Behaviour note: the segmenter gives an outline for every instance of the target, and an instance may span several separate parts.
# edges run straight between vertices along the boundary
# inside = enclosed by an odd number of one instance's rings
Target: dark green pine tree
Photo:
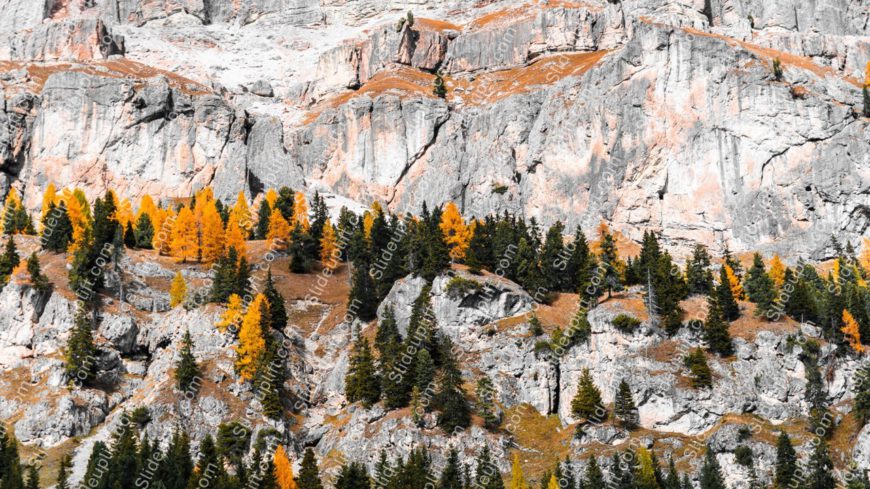
[[[243,299],[247,296],[251,288],[250,278],[251,278],[249,266],[246,256],[241,256],[238,260],[238,265],[236,269],[232,286],[232,292],[238,295]]]
[[[704,464],[702,467],[700,477],[700,489],[726,489],[726,487],[719,463],[711,447],[707,446]]]
[[[138,462],[137,449],[137,436],[135,425],[130,419],[128,412],[123,412],[119,429],[112,435],[111,456],[109,463],[108,480],[108,487],[125,487],[125,483],[132,474],[135,474]]]
[[[811,350],[804,353],[802,357],[806,375],[807,383],[805,393],[805,399],[809,405],[810,417],[810,431],[816,433],[823,433],[826,437],[831,434],[831,430],[826,419],[830,416],[828,409],[829,405],[827,393],[822,375],[818,366],[818,360],[816,351]]]
[[[197,379],[201,378],[201,372],[192,351],[193,344],[189,330],[187,329],[182,339],[178,362],[176,364],[175,374],[176,384],[179,390],[183,392],[190,392],[192,387],[198,387]]]
[[[380,379],[377,373],[373,356],[368,341],[360,332],[355,331],[356,337],[350,359],[348,371],[345,382],[345,394],[349,402],[361,402],[364,407],[369,408],[380,399],[381,393]]]
[[[729,249],[726,244],[723,254],[723,263],[731,268],[735,275],[738,279],[742,279],[742,275],[743,271],[741,263],[735,258],[731,254]]]
[[[193,462],[190,455],[191,451],[190,440],[188,434],[180,430],[176,430],[173,434],[165,457],[160,465],[159,471],[159,480],[163,481],[166,489],[186,489],[189,481],[193,472]]]
[[[367,322],[376,318],[378,305],[376,293],[376,285],[374,280],[369,271],[370,264],[365,259],[359,259],[354,262],[351,288],[348,299],[348,310],[362,321]]]
[[[582,373],[578,385],[577,392],[571,402],[572,413],[575,417],[582,418],[588,421],[595,422],[600,422],[607,418],[607,414],[602,402],[600,389],[594,384],[589,368],[585,368]]]
[[[238,256],[235,248],[231,247],[227,253],[218,259],[213,268],[213,279],[209,295],[209,301],[219,303],[226,303],[230,295],[234,293],[237,275],[238,265]]]
[[[614,414],[624,428],[629,429],[637,428],[638,422],[638,412],[632,396],[631,389],[627,381],[623,378],[618,387],[614,402]]]
[[[105,245],[113,242],[119,224],[116,217],[116,209],[114,197],[108,190],[102,199],[97,198],[94,204],[93,226],[92,230],[93,234],[94,246],[99,249]]]
[[[856,372],[853,390],[854,398],[855,397],[853,411],[855,417],[861,426],[865,425],[870,417],[870,365],[864,365]]]
[[[686,264],[686,278],[689,294],[709,295],[713,289],[713,275],[711,269],[711,259],[706,247],[700,244],[695,245],[692,256]]]
[[[57,480],[55,488],[58,489],[70,489],[69,479],[69,472],[72,467],[72,460],[70,454],[65,454],[67,455],[62,456],[59,463]]]
[[[537,300],[545,299],[540,295],[549,291],[546,286],[546,283],[540,267],[538,251],[530,241],[525,238],[521,238],[518,247],[516,257],[518,265],[518,283]]]
[[[723,314],[723,319],[730,322],[736,320],[740,314],[737,302],[733,295],[727,276],[727,274],[724,267],[720,267],[719,282],[716,287],[715,293],[716,301],[721,307]]]
[[[504,485],[498,467],[492,459],[491,453],[488,445],[485,445],[476,461],[476,465],[474,479],[471,486],[477,489],[504,489]]]
[[[597,461],[596,457],[593,456],[589,458],[583,481],[583,487],[592,488],[601,487],[605,486],[604,476]]]
[[[291,233],[291,241],[288,252],[290,257],[290,271],[297,274],[303,274],[311,271],[316,249],[310,234],[303,229],[300,225],[295,225]]]
[[[307,448],[303,456],[300,468],[299,473],[295,480],[298,486],[298,489],[323,489],[323,484],[320,478],[316,457],[313,450],[311,448]]]
[[[455,449],[451,449],[448,456],[446,464],[439,478],[437,485],[437,489],[463,489],[464,487],[462,477],[462,472],[458,458],[458,453]]]
[[[12,236],[7,238],[3,254],[0,257],[0,287],[2,287],[9,278],[15,268],[20,263],[20,259],[15,242]]]
[[[258,214],[257,223],[255,229],[255,238],[259,240],[265,240],[268,235],[270,216],[271,218],[272,209],[267,200],[263,200],[258,209]]]
[[[91,452],[82,481],[90,489],[111,489],[109,476],[110,471],[106,469],[106,465],[107,461],[111,461],[111,453],[106,444],[102,441],[96,441],[93,446]]]
[[[674,461],[672,457],[669,457],[668,468],[668,472],[663,481],[661,485],[662,489],[680,489],[680,476],[675,467]]]
[[[226,477],[223,461],[218,452],[212,436],[209,432],[199,445],[199,457],[196,464],[196,469],[193,473],[190,487],[221,487],[225,481]],[[260,488],[265,489],[266,487],[262,479]],[[265,480],[265,473],[263,477]]]
[[[833,463],[830,457],[828,446],[825,438],[820,438],[819,441],[810,457],[805,471],[808,477],[805,482],[806,489],[834,489],[837,485],[836,480],[833,475]]]
[[[704,323],[704,339],[707,343],[709,350],[721,356],[730,356],[733,352],[733,346],[729,331],[729,323],[724,320],[722,309],[715,297],[711,296],[708,299],[708,312],[707,317]]]
[[[92,316],[83,305],[80,305],[74,319],[74,324],[69,337],[65,354],[65,371],[70,382],[77,385],[90,385],[96,377],[97,368],[96,363],[98,351],[94,343],[93,336]]]
[[[144,249],[151,249],[154,236],[154,229],[153,224],[148,214],[143,212],[138,218],[135,231],[136,247]]]
[[[495,410],[495,389],[492,382],[488,377],[484,376],[478,380],[476,388],[477,406],[477,413],[484,421],[484,426],[491,430],[496,428],[500,424],[500,419]]]
[[[24,489],[24,482],[17,440],[7,429],[0,429],[0,488],[5,489]]]
[[[279,211],[287,222],[292,222],[293,218],[295,198],[295,192],[291,189],[283,185],[279,190],[275,205],[275,209]]]
[[[136,248],[136,237],[134,229],[131,221],[128,221],[124,229],[123,234],[123,242],[125,247],[131,249]]]
[[[862,90],[863,105],[863,109],[862,113],[865,118],[870,118],[870,91],[866,85],[865,85]]]
[[[436,208],[427,218],[424,204],[423,226],[424,232],[424,241],[425,251],[422,263],[421,276],[429,282],[430,282],[445,270],[449,268],[451,261],[448,248],[444,240],[444,234],[440,227],[441,215],[441,208]]]
[[[421,392],[425,392],[430,388],[430,384],[434,382],[436,373],[436,369],[434,361],[431,355],[427,349],[420,349],[416,354],[413,365],[413,386],[416,386]]]
[[[41,242],[42,248],[45,250],[60,253],[66,251],[72,239],[73,228],[65,204],[62,200],[57,208],[53,202],[49,204],[49,208],[42,221],[43,228]]]
[[[263,293],[267,300],[269,307],[269,319],[268,323],[271,329],[279,331],[283,331],[289,321],[283,296],[279,293],[274,284],[273,278],[270,267],[267,273],[267,278],[265,287]]]
[[[632,452],[625,452],[625,454],[614,453],[612,460],[610,479],[608,486],[618,489],[636,489],[636,486],[633,468],[635,458]]]
[[[270,312],[268,303],[262,303],[260,312],[261,318],[261,330],[265,346],[263,353],[259,358],[255,376],[255,384],[258,396],[263,408],[264,414],[271,419],[280,420],[284,413],[284,407],[282,402],[286,373],[284,361],[280,353],[281,343],[275,338],[275,334],[282,335],[270,327]]]
[[[638,283],[645,283],[646,279],[648,273],[654,274],[657,272],[659,263],[661,256],[661,248],[654,232],[649,231],[645,231],[643,236],[640,254],[633,264],[635,269],[634,273],[638,279]]]
[[[482,269],[492,269],[494,260],[492,254],[492,232],[494,224],[492,218],[488,217],[483,220],[478,220],[466,254],[465,262],[468,267],[470,272],[474,274],[479,274]]]
[[[766,272],[762,257],[759,253],[755,253],[753,257],[753,264],[749,270],[745,282],[745,289],[749,300],[756,304],[756,316],[760,317],[769,318],[774,311],[776,296],[776,291],[774,282]]]
[[[328,208],[323,197],[316,191],[312,201],[311,209],[313,213],[313,218],[311,222],[311,234],[314,245],[314,250],[316,259],[319,259],[320,247],[320,243],[324,226],[329,217]]]
[[[382,359],[394,351],[402,340],[395,317],[395,313],[392,306],[387,305],[384,310],[383,318],[379,323],[375,338],[374,345]]]
[[[51,286],[47,277],[42,273],[38,257],[33,251],[27,261],[27,269],[29,274],[32,287],[37,291],[42,293],[48,290]]]
[[[335,489],[370,489],[369,475],[364,465],[357,462],[352,462],[343,466],[340,471],[335,483]]]
[[[563,284],[567,282],[566,277],[566,253],[563,239],[564,225],[558,221],[548,229],[540,255],[540,269],[542,277],[542,285],[550,292],[562,291]]]
[[[790,439],[787,433],[783,431],[780,434],[777,441],[777,451],[774,472],[774,487],[778,489],[784,489],[792,486],[798,468],[797,461],[797,456]]]
[[[697,348],[684,357],[684,364],[689,370],[691,376],[693,387],[698,389],[712,386],[712,373],[706,360],[706,356],[701,348]]]
[[[441,372],[437,384],[437,388],[434,399],[434,404],[439,411],[438,424],[446,433],[453,433],[458,429],[463,429],[470,426],[471,420],[470,408],[462,387],[463,383],[461,374],[453,353],[453,345],[449,338],[444,338],[441,344],[441,351],[439,355],[441,362]]]
[[[396,322],[393,308],[388,306],[385,310],[383,318],[379,325],[375,339],[375,347],[379,354],[379,370],[382,381],[382,388],[385,404],[388,409],[394,409],[406,406],[410,399],[411,369],[413,365],[407,365],[402,360],[401,350],[402,340]]]
[[[744,283],[744,289],[749,300],[753,302],[758,302],[759,298],[758,294],[760,290],[762,277],[766,275],[765,267],[762,256],[756,252],[753,256],[753,262],[747,273]]]
[[[25,489],[39,489],[39,474],[36,465],[30,464],[27,470],[27,477],[25,485]]]
[[[600,264],[604,270],[603,282],[608,294],[608,298],[612,297],[612,291],[621,291],[623,288],[622,280],[619,270],[619,259],[616,247],[616,243],[611,233],[605,232],[602,238],[601,243]]]
[[[586,237],[579,225],[575,231],[574,237],[572,243],[568,246],[571,250],[570,258],[568,258],[565,277],[566,281],[563,285],[563,290],[574,291],[579,292],[581,299],[597,298],[602,292],[592,284],[593,275],[596,264],[596,258],[590,251]]]

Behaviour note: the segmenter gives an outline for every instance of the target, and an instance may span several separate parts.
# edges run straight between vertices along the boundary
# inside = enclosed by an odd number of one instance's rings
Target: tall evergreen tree
[[[267,300],[269,307],[269,324],[270,328],[279,331],[283,331],[287,324],[288,320],[284,298],[275,287],[270,267],[267,273],[267,278],[263,293]]]
[[[343,466],[340,471],[335,483],[335,489],[371,489],[367,470],[363,464],[356,462],[352,462]]]
[[[61,201],[57,207],[51,201],[42,221],[43,228],[41,242],[42,248],[48,251],[59,253],[66,251],[72,239],[73,228],[66,206],[65,202]]]
[[[471,486],[480,489],[504,489],[504,485],[498,467],[492,459],[489,447],[486,444],[476,460],[475,474]]]
[[[377,315],[377,308],[378,304],[376,294],[376,285],[369,271],[369,263],[364,260],[358,260],[354,262],[351,288],[348,300],[348,310],[355,314],[361,321],[367,322],[373,320]]]
[[[476,386],[477,408],[477,413],[484,421],[484,426],[489,429],[493,429],[497,427],[500,421],[499,416],[496,414],[494,401],[495,391],[492,381],[486,376],[479,378]]]
[[[623,378],[618,387],[614,403],[614,414],[622,426],[628,429],[632,429],[636,427],[638,423],[638,412],[632,396],[631,389],[627,381]]]
[[[93,341],[93,329],[91,316],[84,306],[80,305],[75,315],[73,327],[70,333],[65,354],[65,371],[70,382],[83,385],[88,385],[96,378],[97,367],[96,363],[98,351]]]
[[[805,471],[808,477],[805,481],[805,485],[806,489],[833,489],[838,486],[833,474],[833,463],[830,457],[827,443],[824,438],[819,438],[814,450],[810,457]]]
[[[621,266],[614,237],[605,226],[602,226],[600,261],[600,265],[603,267],[604,271],[603,281],[609,298],[612,296],[612,292],[622,290],[622,278],[620,270]]]
[[[379,400],[381,393],[380,379],[377,374],[375,363],[367,338],[357,331],[347,376],[345,382],[345,393],[349,402],[361,402],[366,408],[370,407]]]
[[[731,321],[736,320],[739,316],[739,307],[732,291],[725,267],[720,267],[719,280],[715,293],[716,301],[721,308],[724,321]]]
[[[323,489],[323,485],[319,475],[316,457],[313,450],[308,447],[304,453],[300,468],[299,474],[296,479],[299,489]]]
[[[575,417],[582,418],[588,421],[598,422],[603,421],[607,417],[605,408],[602,403],[601,392],[594,383],[588,368],[583,370],[578,386],[577,392],[571,402],[572,413]]]
[[[183,392],[189,392],[196,381],[201,375],[200,370],[192,351],[193,344],[189,330],[187,329],[183,337],[179,353],[180,357],[176,364],[175,377],[178,389]]]
[[[696,244],[691,258],[686,264],[686,276],[689,292],[691,294],[699,294],[706,295],[711,293],[713,289],[713,277],[711,269],[711,259],[706,247],[700,244]]]
[[[452,351],[453,345],[449,338],[444,338],[440,354],[441,364],[441,373],[438,380],[434,403],[439,412],[438,424],[445,432],[452,433],[458,429],[468,427],[471,422],[470,408],[462,387],[463,382],[460,371]]]
[[[854,399],[853,413],[861,426],[865,425],[870,417],[870,365],[865,364],[855,373],[855,377],[853,389]]]
[[[456,449],[450,449],[444,469],[442,471],[437,484],[437,489],[463,489],[462,472]]]
[[[719,463],[713,450],[708,445],[706,452],[704,463],[701,470],[700,481],[700,489],[726,489],[726,487]]]
[[[593,488],[600,487],[604,487],[604,477],[595,456],[589,458],[586,468],[583,483],[584,487]]]
[[[255,229],[255,235],[256,239],[261,240],[267,239],[270,219],[272,213],[272,209],[268,201],[264,200],[259,204],[257,223]]]
[[[730,356],[733,352],[733,347],[729,331],[729,325],[723,318],[724,313],[717,299],[712,296],[708,298],[708,312],[707,317],[704,323],[704,338],[708,345],[709,350],[722,356]]]
[[[12,236],[9,236],[6,241],[4,251],[2,255],[0,255],[0,287],[2,287],[9,278],[15,268],[20,263],[20,259],[15,242]]]
[[[144,249],[151,249],[155,230],[149,214],[142,212],[137,221],[135,232],[136,243],[136,247]]]
[[[774,487],[777,489],[785,489],[792,486],[798,468],[797,463],[797,456],[787,432],[782,431],[779,436],[777,442],[777,451],[774,472]]]

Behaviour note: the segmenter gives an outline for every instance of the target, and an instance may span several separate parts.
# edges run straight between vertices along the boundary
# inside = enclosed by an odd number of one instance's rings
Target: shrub
[[[614,327],[623,332],[627,333],[631,333],[641,324],[640,320],[630,315],[626,314],[619,314],[611,321]]]
[[[781,60],[779,58],[775,58],[772,65],[774,77],[776,81],[781,81],[783,77],[783,72]]]
[[[508,189],[506,185],[498,183],[499,184],[493,184],[492,189],[492,193],[502,195],[506,193]]]
[[[454,299],[457,299],[480,290],[481,288],[481,284],[475,281],[459,276],[454,276],[448,283],[445,290],[450,297]]]
[[[144,406],[139,406],[132,410],[130,414],[130,420],[140,427],[147,425],[147,423],[151,421],[151,417],[150,412],[148,408]]]
[[[754,455],[752,449],[745,445],[740,445],[734,450],[735,460],[737,463],[746,467],[750,467],[754,465],[753,459]]]
[[[685,365],[689,370],[692,377],[692,383],[694,388],[706,388],[712,386],[712,374],[706,360],[703,349],[697,348],[685,356],[683,360]]]

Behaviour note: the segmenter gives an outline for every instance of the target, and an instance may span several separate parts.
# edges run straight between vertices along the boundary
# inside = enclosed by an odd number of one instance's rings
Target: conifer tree
[[[345,384],[345,392],[348,402],[361,402],[364,407],[368,408],[378,401],[381,395],[380,379],[377,373],[373,356],[367,339],[357,330]]]
[[[82,480],[87,481],[88,488],[97,489],[109,489],[109,479],[105,465],[107,460],[111,460],[111,454],[105,442],[101,441],[96,441],[92,447],[90,456],[88,460],[85,473]]]
[[[449,249],[449,256],[455,262],[459,262],[463,261],[472,238],[473,232],[472,228],[466,224],[457,206],[452,201],[447,203],[441,217],[441,221],[439,225],[444,237],[445,242]]]
[[[850,346],[856,353],[860,354],[865,351],[862,341],[859,324],[853,316],[848,310],[844,309],[842,313],[842,318],[843,326],[841,330]]]
[[[57,489],[70,489],[70,485],[68,480],[69,472],[72,467],[72,460],[70,455],[68,454],[62,456],[59,463],[57,480],[55,487]]]
[[[527,291],[537,299],[541,300],[540,292],[546,291],[546,283],[542,274],[539,261],[539,254],[537,249],[524,237],[520,239],[516,254],[516,258],[518,266],[518,270],[517,282]]]
[[[833,474],[833,463],[830,457],[827,441],[823,438],[819,438],[811,455],[805,471],[808,477],[805,482],[806,489],[835,489],[837,484]]]
[[[519,455],[515,452],[513,459],[511,469],[511,477],[508,489],[529,489],[529,485],[525,479],[521,466],[520,467]]]
[[[77,382],[87,386],[94,380],[96,373],[97,348],[94,344],[92,323],[88,312],[84,306],[80,305],[75,315],[73,328],[70,333],[65,354],[65,369],[68,379],[72,382]]]
[[[267,230],[265,237],[270,242],[270,246],[282,249],[286,249],[291,241],[291,235],[292,231],[290,225],[280,212],[275,212],[270,214]]]
[[[136,237],[134,229],[131,221],[128,221],[125,226],[123,234],[123,242],[125,247],[131,249],[136,248]]]
[[[599,256],[600,264],[604,270],[603,281],[608,294],[608,298],[612,297],[612,292],[622,290],[622,276],[621,271],[622,265],[619,259],[615,239],[604,222],[600,227],[600,252]]]
[[[865,425],[870,417],[870,365],[864,364],[855,374],[853,392],[855,400],[853,408],[853,412],[856,418],[859,422],[861,426]]]
[[[668,475],[663,479],[662,489],[680,489],[680,478],[679,474],[676,469],[673,457],[669,457],[668,470]]]
[[[587,465],[584,478],[584,487],[592,488],[599,487],[604,487],[604,477],[596,458],[597,457],[591,456]]]
[[[290,270],[294,273],[306,273],[310,272],[312,266],[311,262],[314,256],[314,244],[310,235],[304,227],[300,225],[295,225],[291,233],[289,250],[290,260]]]
[[[294,197],[293,210],[293,218],[290,222],[292,227],[299,227],[303,232],[307,233],[310,228],[308,207],[305,196],[302,192],[297,192]]]
[[[27,473],[27,478],[25,486],[25,489],[39,489],[39,476],[37,468],[35,465],[31,464],[28,468]]]
[[[370,321],[376,317],[378,304],[376,294],[376,287],[373,279],[369,272],[369,265],[367,261],[359,260],[354,266],[351,289],[348,299],[348,310],[354,312],[361,321]]]
[[[656,475],[658,470],[654,457],[648,449],[642,446],[637,448],[635,455],[636,460],[635,469],[635,484],[638,489],[661,489]]]
[[[142,212],[138,218],[135,230],[136,247],[144,249],[151,249],[154,238],[154,227],[150,215],[146,213]]]
[[[27,267],[32,287],[38,292],[43,293],[51,288],[48,278],[42,273],[38,257],[33,251],[27,261]]]
[[[733,347],[729,331],[729,325],[724,319],[722,309],[715,297],[708,297],[708,312],[707,317],[704,323],[704,338],[708,345],[709,350],[722,356],[730,356],[733,352]]]
[[[479,489],[504,489],[504,485],[498,467],[492,459],[490,450],[488,445],[484,445],[484,447],[477,459],[474,478],[470,486]]]
[[[213,201],[203,204],[201,215],[199,218],[201,221],[201,238],[200,242],[201,254],[201,261],[208,263],[216,262],[225,253],[225,232],[222,219]]]
[[[618,387],[614,402],[614,414],[622,426],[627,429],[632,429],[636,427],[638,423],[638,412],[634,402],[630,387],[626,380],[622,379]]]
[[[579,381],[577,392],[571,402],[572,414],[576,417],[595,422],[606,420],[606,411],[603,406],[600,391],[594,383],[590,372],[588,368],[584,368]]]
[[[277,481],[277,489],[300,489],[297,483],[294,479],[293,469],[283,446],[279,444],[275,451],[273,459]]]
[[[49,204],[49,207],[42,221],[42,236],[41,243],[43,249],[58,253],[65,252],[68,248],[71,242],[73,229],[67,210],[66,205],[64,201],[60,201],[59,205],[55,206],[53,202]]]
[[[492,219],[488,217],[484,221],[476,220],[471,224],[473,231],[466,254],[465,263],[469,268],[469,272],[473,274],[479,274],[482,269],[492,267],[493,260],[492,253]]]
[[[279,331],[283,331],[287,324],[288,320],[284,298],[276,288],[274,282],[270,267],[267,272],[266,284],[263,292],[269,306],[269,324],[271,328]]]
[[[232,288],[232,292],[242,297],[246,297],[251,287],[251,278],[250,271],[247,259],[243,254],[238,260],[238,264],[235,270],[234,280]]]
[[[116,215],[116,202],[114,194],[109,190],[105,194],[103,199],[95,199],[94,208],[92,234],[95,247],[99,248],[106,244],[112,243],[119,225]]]
[[[235,249],[238,256],[243,257],[247,255],[246,240],[246,233],[245,228],[242,227],[236,214],[231,213],[226,225],[224,242],[227,249]]]
[[[177,271],[170,285],[170,307],[173,308],[185,302],[187,298],[187,285],[180,271]]]
[[[258,213],[257,224],[255,228],[255,238],[259,240],[263,240],[267,238],[269,232],[272,212],[271,204],[265,198],[260,204],[258,208]]]
[[[471,421],[470,408],[462,387],[463,383],[461,373],[454,357],[452,341],[448,338],[444,338],[439,356],[441,360],[441,371],[434,400],[434,404],[439,411],[438,424],[446,433],[451,433],[460,428],[467,428]]]
[[[707,363],[705,354],[701,348],[697,348],[685,356],[683,360],[684,364],[689,370],[692,380],[693,388],[706,388],[712,386],[712,373]]]
[[[189,208],[183,207],[179,212],[172,227],[170,248],[172,256],[176,258],[183,263],[197,260],[200,252],[197,240],[197,225],[195,217]]]
[[[261,326],[262,318],[261,307],[267,303],[264,295],[258,294],[249,305],[243,318],[239,332],[239,344],[235,347],[236,355],[235,367],[238,374],[245,380],[250,380],[254,378],[259,360],[265,348],[265,342]]]
[[[715,294],[716,302],[720,307],[725,321],[731,321],[736,320],[739,316],[739,308],[734,295],[732,284],[729,277],[733,277],[733,274],[729,274],[729,267],[723,266],[720,270],[719,279],[719,283],[716,288]]]
[[[0,287],[7,282],[12,273],[20,262],[20,259],[15,242],[12,236],[9,236],[6,241],[4,251],[2,255],[0,255]]]
[[[686,278],[690,294],[701,294],[705,295],[710,294],[713,289],[713,276],[710,269],[711,265],[711,260],[706,247],[700,244],[696,244],[691,258],[686,265]]]
[[[446,464],[439,478],[437,485],[437,489],[462,489],[466,486],[463,485],[463,478],[458,457],[458,453],[455,449],[451,449],[448,455]],[[522,489],[528,489],[528,486],[518,486]],[[511,489],[514,489],[512,485]]]
[[[296,479],[298,489],[323,489],[323,485],[319,475],[316,457],[313,450],[311,448],[307,448],[303,456],[298,477]]]
[[[197,379],[201,377],[201,373],[192,350],[193,344],[189,329],[187,329],[182,339],[181,346],[179,353],[179,359],[175,367],[175,378],[178,389],[183,392],[189,392],[194,385]]]
[[[362,463],[352,462],[349,464],[345,464],[341,469],[335,483],[335,489],[370,489],[369,477],[366,468]]]
[[[726,489],[726,487],[719,463],[712,449],[708,445],[706,452],[704,463],[702,467],[700,478],[700,489]]]
[[[320,260],[323,266],[328,269],[332,269],[336,267],[340,256],[340,252],[335,231],[329,219],[326,219],[321,231],[320,243]]]
[[[775,254],[771,260],[770,265],[770,270],[769,274],[773,282],[776,289],[780,289],[785,283],[785,278],[786,268],[779,256]]]
[[[484,426],[489,429],[493,429],[497,427],[500,421],[499,416],[496,414],[494,401],[495,395],[495,390],[491,380],[485,376],[479,379],[476,386],[477,408],[477,413],[484,421]]]
[[[784,489],[791,486],[798,468],[797,463],[797,456],[787,432],[782,431],[778,437],[777,446],[777,452],[774,470],[774,488],[779,489]]]

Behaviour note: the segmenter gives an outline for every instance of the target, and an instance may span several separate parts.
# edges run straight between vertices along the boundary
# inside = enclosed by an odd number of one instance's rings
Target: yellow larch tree
[[[235,248],[240,257],[246,256],[246,234],[239,222],[237,217],[231,214],[227,223],[225,234],[225,245],[226,249]]]
[[[236,203],[235,204],[230,211],[230,220],[235,220],[239,227],[243,232],[243,233],[246,238],[253,226],[253,220],[250,208],[245,197],[244,192],[239,192]]]
[[[241,297],[237,294],[231,294],[228,299],[225,312],[221,315],[221,319],[216,325],[220,332],[225,332],[228,328],[232,331],[238,330],[244,316],[243,303]]]
[[[43,195],[40,220],[40,224],[44,219],[47,214],[51,204],[57,205],[58,199],[56,188],[53,183],[49,183]]]
[[[265,196],[265,200],[269,205],[271,209],[275,209],[276,204],[278,197],[278,195],[274,188],[267,189]]]
[[[223,255],[225,246],[225,231],[223,226],[223,222],[213,200],[201,207],[201,216],[199,220],[200,228],[201,260],[205,263],[211,263],[218,260]],[[196,206],[199,207],[199,201]]]
[[[304,194],[301,192],[296,192],[294,200],[293,222],[291,223],[291,227],[295,228],[297,225],[301,227],[303,231],[308,231],[310,227],[308,216],[308,206]]]
[[[742,300],[744,296],[743,288],[738,278],[731,267],[727,264],[723,264],[732,294],[735,300]]]
[[[844,309],[842,314],[842,318],[844,325],[841,329],[853,350],[858,353],[862,353],[865,351],[861,339],[859,325],[853,316],[849,311]]]
[[[291,229],[290,225],[280,212],[272,212],[269,219],[269,225],[267,234],[267,238],[270,247],[275,246],[285,249],[289,245],[291,233]]]
[[[156,226],[155,220],[158,209],[150,195],[146,194],[140,200],[139,206],[137,212],[136,217],[137,221],[143,214],[147,215],[152,222],[152,226]]]
[[[833,262],[832,273],[831,271],[834,283],[839,283],[840,275],[840,260],[838,259]]]
[[[464,258],[472,237],[472,233],[470,228],[465,222],[457,206],[453,202],[449,202],[445,207],[441,217],[440,227],[444,235],[445,241],[449,248],[449,253],[453,261],[460,261]]]
[[[252,380],[255,374],[258,361],[264,352],[265,344],[261,326],[261,307],[268,302],[264,294],[257,294],[253,301],[249,305],[241,323],[238,340],[239,344],[235,347],[236,355],[235,367],[238,374],[245,380]]]
[[[193,261],[199,259],[199,251],[197,235],[198,231],[196,220],[191,210],[184,206],[179,212],[173,224],[171,235],[171,255],[182,262]]]
[[[127,224],[130,223],[135,227],[135,220],[132,203],[127,198],[120,200],[120,201],[116,209],[115,214],[116,220],[120,223],[122,230],[126,230]]]
[[[554,473],[550,477],[547,487],[547,489],[561,489],[558,479]]]
[[[529,485],[525,479],[521,466],[520,467],[519,455],[515,453],[512,463],[511,472],[511,478],[508,489],[529,489]]]
[[[70,190],[65,188],[62,192],[62,200],[66,203],[67,212],[71,222],[73,230],[71,243],[68,251],[71,253],[77,248],[84,238],[90,226],[90,213],[87,205],[87,201],[82,202],[83,193],[78,189]]]
[[[294,477],[292,466],[288,458],[285,450],[283,446],[279,444],[274,454],[273,460],[278,489],[299,489]]]
[[[177,271],[171,283],[170,290],[170,307],[173,308],[185,301],[187,296],[187,285],[180,271]]]
[[[864,237],[862,240],[862,250],[859,259],[860,264],[866,271],[870,271],[870,238]]]
[[[366,211],[363,216],[363,229],[364,235],[367,239],[371,237],[371,231],[373,227],[374,221],[374,215],[371,211]]]
[[[172,209],[158,208],[152,220],[152,224],[154,228],[154,235],[152,239],[152,246],[160,255],[168,255],[171,253],[172,233],[177,217]]]
[[[785,274],[786,270],[784,265],[778,255],[774,255],[770,263],[770,268],[769,273],[771,278],[774,282],[777,289],[781,288],[785,282]]]
[[[322,230],[320,244],[320,259],[324,267],[331,270],[338,264],[338,249],[336,233],[329,219],[327,219]]]

